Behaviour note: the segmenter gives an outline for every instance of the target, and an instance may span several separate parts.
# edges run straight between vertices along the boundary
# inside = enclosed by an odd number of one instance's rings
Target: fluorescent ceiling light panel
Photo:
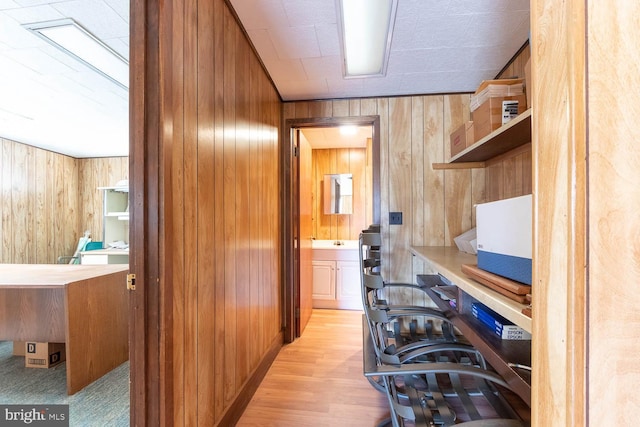
[[[112,81],[127,91],[129,84],[129,68],[128,61],[70,18],[52,21],[28,24],[23,25],[29,30],[54,46],[75,58]]]
[[[341,135],[349,136],[356,135],[358,131],[357,127],[353,125],[344,125],[340,126],[339,131]]]
[[[397,0],[337,0],[340,32],[342,40],[342,50],[344,62],[344,71],[345,77],[381,76],[385,74],[396,13]]]

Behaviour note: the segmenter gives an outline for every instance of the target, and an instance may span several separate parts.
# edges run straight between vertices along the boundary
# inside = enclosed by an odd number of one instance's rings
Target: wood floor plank
[[[258,426],[304,426],[317,427],[343,425],[354,426],[373,426],[388,416],[387,402],[385,396],[372,388],[363,375],[362,368],[362,311],[314,309],[309,322],[302,336],[294,342],[283,347],[237,425],[241,427]]]

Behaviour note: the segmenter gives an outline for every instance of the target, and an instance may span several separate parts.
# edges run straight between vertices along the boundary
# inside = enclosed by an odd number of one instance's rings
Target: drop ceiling
[[[386,77],[343,80],[334,0],[228,0],[235,10],[278,91],[284,101],[445,93],[473,92],[482,80],[493,78],[526,41],[529,35],[529,0],[399,0]],[[0,137],[25,143],[79,158],[128,155],[128,92],[28,32],[21,24],[71,17],[125,58],[129,58],[129,0],[0,0]]]

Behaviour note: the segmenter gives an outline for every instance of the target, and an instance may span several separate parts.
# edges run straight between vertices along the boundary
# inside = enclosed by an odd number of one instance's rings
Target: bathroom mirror
[[[326,174],[324,177],[324,214],[352,214],[353,183],[352,174]]]

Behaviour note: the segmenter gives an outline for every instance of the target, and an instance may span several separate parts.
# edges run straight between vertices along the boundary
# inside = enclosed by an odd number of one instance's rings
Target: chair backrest
[[[103,247],[103,243],[100,241],[92,241],[87,243],[84,250],[87,251],[102,249]]]

